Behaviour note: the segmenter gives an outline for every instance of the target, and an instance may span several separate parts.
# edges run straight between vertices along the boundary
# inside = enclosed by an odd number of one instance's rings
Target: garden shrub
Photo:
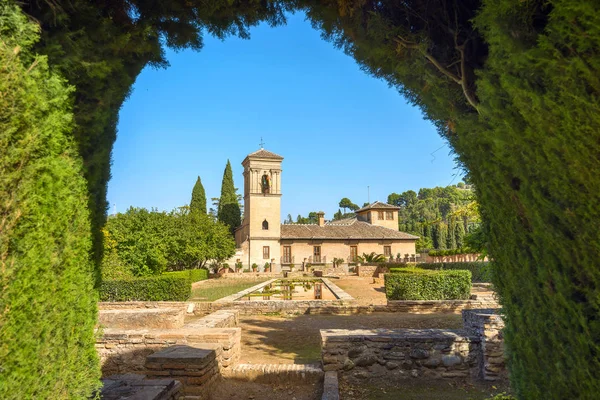
[[[469,270],[472,274],[472,282],[491,282],[492,278],[492,264],[489,262],[445,262],[443,263],[424,263],[418,264],[419,268],[431,270]]]
[[[401,268],[396,268],[393,273],[385,274],[385,285],[386,295],[388,300],[465,300],[470,297],[471,281],[471,272],[464,270],[437,271],[425,270],[414,268],[405,269]]]
[[[90,260],[91,237],[86,184],[82,174],[82,163],[70,136],[73,127],[72,90],[61,77],[49,70],[46,57],[34,55],[31,47],[39,39],[39,28],[24,15],[16,5],[0,1],[0,310],[0,399],[89,399],[100,383],[100,368],[94,344],[94,327],[97,317],[96,292],[93,286],[93,266]]]
[[[187,301],[191,295],[191,286],[190,275],[184,276],[169,276],[173,274],[164,274],[159,276],[135,278],[118,280],[106,280],[101,283],[100,290],[100,300],[109,302],[128,301]]]
[[[178,271],[164,273],[163,276],[188,278],[190,281],[192,283],[208,279],[208,270],[204,269],[194,269],[190,270]]]

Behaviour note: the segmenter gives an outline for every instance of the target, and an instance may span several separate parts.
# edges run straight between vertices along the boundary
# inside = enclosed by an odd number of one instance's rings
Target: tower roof
[[[261,148],[261,149],[248,155],[247,158],[261,158],[272,159],[283,160],[283,157],[280,156],[274,153]]]

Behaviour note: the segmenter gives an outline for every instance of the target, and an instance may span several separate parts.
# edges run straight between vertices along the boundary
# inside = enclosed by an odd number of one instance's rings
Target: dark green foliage
[[[110,217],[104,230],[105,237],[104,244],[103,277],[110,279],[137,276],[158,275],[168,269],[172,270],[193,269],[205,266],[209,259],[219,261],[232,256],[235,252],[235,244],[226,226],[219,222],[214,221],[207,215],[201,212],[195,213],[191,212],[188,207],[182,207],[169,213],[148,210],[141,208],[130,208],[125,213]]]
[[[24,16],[19,8],[2,1],[0,10],[0,284],[0,399],[60,399],[89,398],[99,383],[100,371],[94,343],[94,328],[97,313],[96,294],[93,288],[93,265],[89,257],[91,242],[89,215],[86,205],[86,187],[82,172],[82,163],[70,136],[73,123],[71,96],[72,90],[58,74],[50,72],[46,57],[37,56],[31,48],[39,36],[39,28]]]
[[[303,217],[300,215],[297,216],[296,223],[301,224],[314,224],[318,223],[318,221],[317,212],[313,211],[309,212],[308,217]]]
[[[466,270],[436,271],[422,270],[414,268],[393,268],[390,274],[385,274],[385,285],[386,295],[388,300],[465,300],[470,297],[471,283],[471,272]]]
[[[42,37],[37,49],[48,56],[50,62],[75,88],[75,127],[73,133],[80,154],[84,161],[84,170],[88,188],[94,248],[93,253],[98,266],[102,256],[102,240],[101,227],[105,224],[107,205],[106,196],[107,184],[110,177],[110,153],[115,140],[118,114],[122,104],[128,96],[135,79],[145,66],[168,67],[164,46],[179,50],[185,48],[202,49],[202,33],[208,33],[220,38],[235,35],[245,38],[249,37],[248,28],[263,21],[276,25],[284,22],[284,6],[278,3],[257,1],[233,2],[226,0],[203,1],[174,0],[166,2],[92,2],[85,0],[73,0],[68,2],[55,1],[22,2],[23,10],[42,24]],[[100,274],[99,267],[95,277],[99,284]]]
[[[454,226],[454,238],[455,242],[453,247],[450,248],[461,248],[466,245],[465,244],[465,231],[464,224],[462,223],[456,223]]]
[[[505,337],[508,349],[511,380],[518,398],[539,399],[596,399],[600,390],[600,380],[596,377],[600,367],[600,277],[600,230],[594,221],[600,221],[598,198],[600,190],[600,100],[600,3],[595,1],[488,2],[476,23],[490,43],[490,55],[479,85],[482,102],[481,130],[463,135],[456,145],[470,168],[477,188],[491,255],[495,262],[494,280],[506,318]],[[461,130],[469,129],[466,120]],[[484,158],[482,148],[489,156]]]
[[[444,262],[442,263],[419,263],[418,267],[423,269],[436,270],[467,270],[471,272],[473,282],[492,282],[492,263],[486,262]]]
[[[163,276],[174,277],[179,277],[188,278],[192,283],[208,279],[208,270],[204,269],[191,269],[193,270],[177,271],[164,273]]]
[[[477,194],[489,250],[496,264],[495,284],[506,315],[505,335],[512,385],[519,398],[544,399],[595,398],[600,391],[600,381],[594,377],[600,369],[600,268],[600,230],[594,222],[600,220],[599,136],[600,132],[600,53],[600,2],[587,0],[465,0],[461,2],[408,0],[370,1],[359,0],[219,1],[173,0],[162,2],[94,2],[78,0],[67,2],[24,2],[23,8],[41,22],[43,33],[39,49],[50,57],[50,61],[76,88],[75,99],[76,138],[88,181],[94,233],[99,236],[106,208],[105,194],[111,150],[119,110],[137,73],[147,64],[165,65],[161,42],[174,48],[200,48],[202,30],[223,37],[233,33],[247,38],[247,28],[264,19],[272,24],[281,23],[284,8],[304,9],[314,26],[330,41],[356,59],[362,69],[393,86],[434,123],[468,172]]]
[[[224,172],[221,189],[221,194],[218,207],[218,220],[222,222],[229,227],[231,234],[238,227],[241,225],[241,213],[238,198],[234,184],[232,171],[230,163],[228,159]]]
[[[477,205],[474,199],[474,192],[463,185],[462,189],[457,186],[453,186],[429,188],[421,188],[418,194],[411,190],[399,194],[393,193],[388,196],[388,203],[400,207],[399,214],[399,229],[416,235],[423,239],[417,244],[420,250],[437,249],[447,248],[452,249],[459,247],[457,243],[463,241],[464,233],[467,228],[472,229],[479,225],[479,215]],[[445,234],[441,231],[445,229]]]
[[[359,209],[360,207],[352,202],[349,198],[342,198],[339,203],[339,207],[343,208],[344,209],[344,213],[346,213],[347,208],[348,209],[351,211],[355,211]]]
[[[205,190],[202,184],[200,177],[198,176],[197,180],[193,188],[192,195],[190,203],[190,208],[191,212],[200,212],[204,214],[208,213],[207,212],[207,204]]]
[[[121,301],[184,301],[188,300],[191,294],[191,276],[171,276],[168,274],[158,276],[133,278],[120,280],[104,280],[100,287],[100,301],[114,302]]]

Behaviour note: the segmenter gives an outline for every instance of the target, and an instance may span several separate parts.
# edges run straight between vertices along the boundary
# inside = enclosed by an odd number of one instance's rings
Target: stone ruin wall
[[[321,330],[322,346],[322,363],[325,371],[335,371],[351,380],[362,380],[377,377],[396,379],[400,378],[459,379],[476,379],[495,380],[507,378],[504,360],[504,355],[502,335],[503,322],[500,316],[491,314],[492,310],[466,310],[462,312],[466,329],[458,330],[430,329],[407,329],[389,330],[385,329],[363,330]]]

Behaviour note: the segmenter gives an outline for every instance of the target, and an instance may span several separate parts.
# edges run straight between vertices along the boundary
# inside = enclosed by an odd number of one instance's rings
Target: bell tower
[[[240,228],[236,233],[236,241],[238,246],[244,249],[245,260],[241,260],[243,264],[250,266],[255,263],[262,269],[265,263],[274,263],[273,273],[280,270],[281,205],[281,165],[284,158],[261,147],[261,149],[248,155],[242,163],[244,170],[244,219]]]

